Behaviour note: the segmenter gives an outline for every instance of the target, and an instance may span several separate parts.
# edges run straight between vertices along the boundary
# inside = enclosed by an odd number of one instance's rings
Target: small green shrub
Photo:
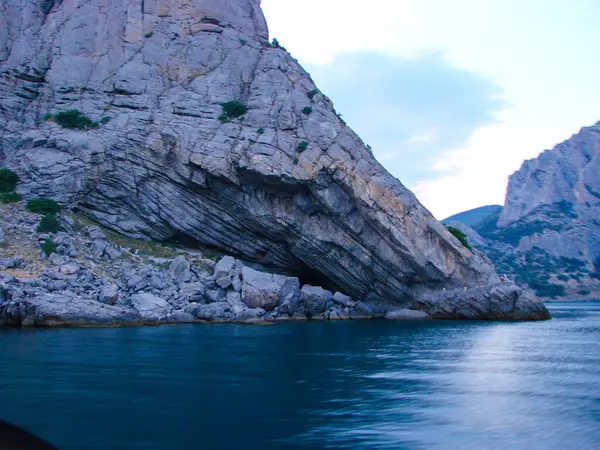
[[[15,190],[17,184],[19,180],[18,175],[14,172],[8,169],[0,169],[0,193],[9,193]]]
[[[222,114],[218,119],[221,123],[225,124],[227,123],[231,123],[231,120],[224,114]]]
[[[306,115],[310,115],[313,111],[313,108],[308,106],[302,109],[302,113]]]
[[[151,38],[153,36],[153,32],[147,32],[146,34],[145,32],[145,37],[147,38]]]
[[[284,51],[287,51],[287,49],[281,45],[277,39],[275,38],[273,38],[271,46],[275,48],[276,48],[280,49]]]
[[[264,128],[260,128],[257,130],[257,134],[261,135],[264,134],[265,131]]]
[[[6,204],[19,202],[22,198],[20,195],[15,192],[10,192],[8,193],[0,194],[0,203]]]
[[[569,280],[569,276],[563,274],[559,274],[557,278],[561,281],[565,282]]]
[[[320,92],[316,89],[315,89],[308,91],[306,94],[309,99],[312,100],[314,96],[318,94]]]
[[[43,216],[38,225],[36,231],[40,233],[55,233],[59,231],[60,225],[56,215],[54,214],[47,214]]]
[[[249,110],[246,106],[240,102],[233,100],[235,101],[230,101],[222,104],[223,111],[223,115],[230,119],[233,118],[237,118],[242,116]]]
[[[308,149],[309,143],[306,141],[302,141],[297,145],[296,150],[301,153],[302,152]]]
[[[50,256],[51,254],[56,252],[56,245],[52,239],[48,238],[49,239],[46,239],[42,245],[42,251],[46,256]]]
[[[110,116],[103,116],[99,123],[103,125],[107,123],[111,119]]]
[[[462,232],[462,231],[458,229],[453,227],[447,226],[448,231],[453,235],[462,243],[464,247],[472,251],[472,247],[468,244],[466,236],[466,234]]]
[[[239,39],[239,41],[242,45],[246,45],[247,44],[247,40],[243,39]]]
[[[49,214],[56,214],[60,212],[60,206],[55,200],[47,198],[40,198],[32,199],[27,202],[26,208],[31,212],[44,215]]]
[[[98,123],[92,121],[88,118],[82,115],[81,111],[75,110],[69,110],[67,111],[63,111],[51,117],[54,119],[57,124],[64,128],[71,129],[77,129],[81,130],[93,128],[98,128]]]
[[[590,294],[591,292],[590,290],[586,289],[582,289],[578,291],[578,293],[579,295],[586,296]]]

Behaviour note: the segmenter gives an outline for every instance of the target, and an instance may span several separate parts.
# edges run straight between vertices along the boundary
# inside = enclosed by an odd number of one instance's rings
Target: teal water
[[[270,449],[303,448],[410,449],[600,449],[600,303],[550,304],[555,320],[535,323],[397,322],[376,321],[284,324],[272,326],[213,325],[114,329],[0,330],[0,416],[43,436],[62,449]]]

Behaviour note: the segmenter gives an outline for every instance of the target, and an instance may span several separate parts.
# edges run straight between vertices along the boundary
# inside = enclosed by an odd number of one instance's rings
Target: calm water
[[[0,416],[44,436],[63,449],[274,449],[297,448],[419,449],[600,449],[600,304],[550,304],[555,320],[547,322],[510,324],[441,322],[437,323],[350,322],[288,324],[262,327],[229,325],[110,329],[50,330],[0,330]]]

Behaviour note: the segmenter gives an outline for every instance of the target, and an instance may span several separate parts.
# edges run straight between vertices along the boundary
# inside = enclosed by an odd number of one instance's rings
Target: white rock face
[[[26,197],[47,196],[78,208],[104,225],[129,236],[159,240],[181,236],[220,249],[226,253],[291,272],[324,278],[355,300],[407,305],[417,296],[449,287],[485,285],[498,279],[493,267],[477,254],[468,251],[442,227],[415,197],[377,162],[360,138],[339,119],[330,100],[317,89],[310,77],[287,52],[268,43],[267,26],[257,0],[85,0],[46,1],[43,5],[22,0],[0,0],[0,104],[0,161],[18,172],[21,181],[17,191]],[[76,108],[100,126],[91,130],[68,130],[43,116]],[[239,101],[249,109],[240,117],[222,118],[224,102]],[[312,108],[312,114],[301,113],[306,106]]]
[[[487,219],[487,225],[481,223],[471,228],[463,224],[449,223],[465,232],[469,242],[489,255],[501,272],[506,272],[519,282],[534,287],[540,296],[573,299],[596,298],[600,293],[600,222],[598,218],[600,209],[600,122],[591,127],[584,128],[570,139],[543,153],[537,158],[526,161],[519,170],[510,177],[505,203],[495,224],[493,216]]]

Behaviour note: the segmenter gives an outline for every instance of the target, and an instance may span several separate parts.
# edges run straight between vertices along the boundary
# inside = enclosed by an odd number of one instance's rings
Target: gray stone
[[[75,262],[71,262],[71,263],[61,265],[59,268],[59,272],[62,274],[66,275],[70,275],[78,273],[81,269],[81,265]]]
[[[133,324],[142,324],[146,321],[134,310],[118,306],[109,306],[88,298],[83,298],[66,293],[64,294],[43,294],[13,302],[0,303],[0,325],[41,326],[45,327],[60,326],[118,325]]]
[[[249,308],[261,308],[267,311],[271,311],[277,307],[282,301],[289,301],[298,293],[299,285],[298,279],[294,277],[287,277],[258,271],[245,266],[242,270],[242,300]]]
[[[59,291],[66,290],[68,286],[68,283],[64,280],[54,280],[50,282],[49,282],[46,288],[50,291]]]
[[[242,305],[246,306],[242,302],[240,293],[233,291],[228,291],[226,299],[227,303],[231,306],[238,305]]]
[[[386,314],[385,318],[391,320],[419,320],[428,319],[432,318],[426,313],[421,311],[412,310],[403,308],[405,309],[399,309],[390,311]]]
[[[216,280],[216,283],[220,288],[225,289],[232,285],[232,281],[231,277],[228,275]]]
[[[166,300],[148,293],[139,293],[131,296],[131,303],[138,312],[141,317],[153,320],[164,320],[171,312],[172,308]]]
[[[5,269],[18,268],[24,265],[25,262],[23,257],[10,257],[8,258],[0,258],[0,269]]]
[[[182,311],[176,311],[171,314],[167,316],[166,321],[172,323],[187,323],[194,322],[195,320],[195,316],[186,312]]]
[[[117,286],[113,285],[107,285],[103,286],[98,297],[99,301],[104,304],[112,305],[116,303],[119,297],[118,290]]]
[[[185,283],[189,281],[191,277],[190,264],[185,257],[181,255],[175,258],[172,262],[170,266],[170,270],[171,276],[177,283]]]
[[[205,292],[205,296],[208,301],[209,302],[213,303],[214,302],[218,302],[221,300],[220,293],[218,290],[214,289],[212,290],[208,290]]]
[[[552,318],[543,304],[535,296],[531,291],[525,290],[510,282],[501,282],[491,285],[465,290],[460,289],[425,295],[417,299],[411,308],[426,312],[432,317],[438,319],[447,319],[451,318],[481,320],[544,320]]]
[[[199,282],[194,283],[184,283],[180,286],[179,295],[182,298],[190,302],[204,302],[205,298],[204,294],[205,288],[203,284]]]
[[[227,303],[220,302],[218,303],[214,303],[202,305],[198,305],[197,313],[196,315],[197,319],[211,321],[226,320],[230,317],[229,313],[230,307]]]
[[[0,225],[0,245],[4,244],[5,240],[5,234],[3,229]]]
[[[55,253],[51,253],[49,257],[49,261],[51,264],[59,266],[67,263],[69,259],[68,257],[62,256]]]
[[[109,247],[109,243],[105,240],[97,240],[93,242],[91,252],[94,259],[100,259],[104,254],[105,250]]]
[[[319,287],[304,285],[301,290],[301,295],[308,312],[311,316],[315,316],[324,313],[329,303],[333,296],[331,292]]]
[[[237,292],[241,292],[242,290],[242,282],[240,278],[241,277],[235,276],[232,280],[232,286],[233,290]]]
[[[252,321],[256,319],[261,318],[266,314],[266,310],[259,308],[247,308],[240,311],[236,314],[235,320],[241,322],[247,322]]]
[[[333,296],[332,298],[333,302],[339,305],[346,307],[352,307],[356,306],[356,302],[350,297],[339,292],[336,292]]]
[[[236,262],[234,258],[230,256],[225,256],[220,259],[217,263],[214,268],[214,280],[218,280],[230,275],[230,272],[235,268]]]

